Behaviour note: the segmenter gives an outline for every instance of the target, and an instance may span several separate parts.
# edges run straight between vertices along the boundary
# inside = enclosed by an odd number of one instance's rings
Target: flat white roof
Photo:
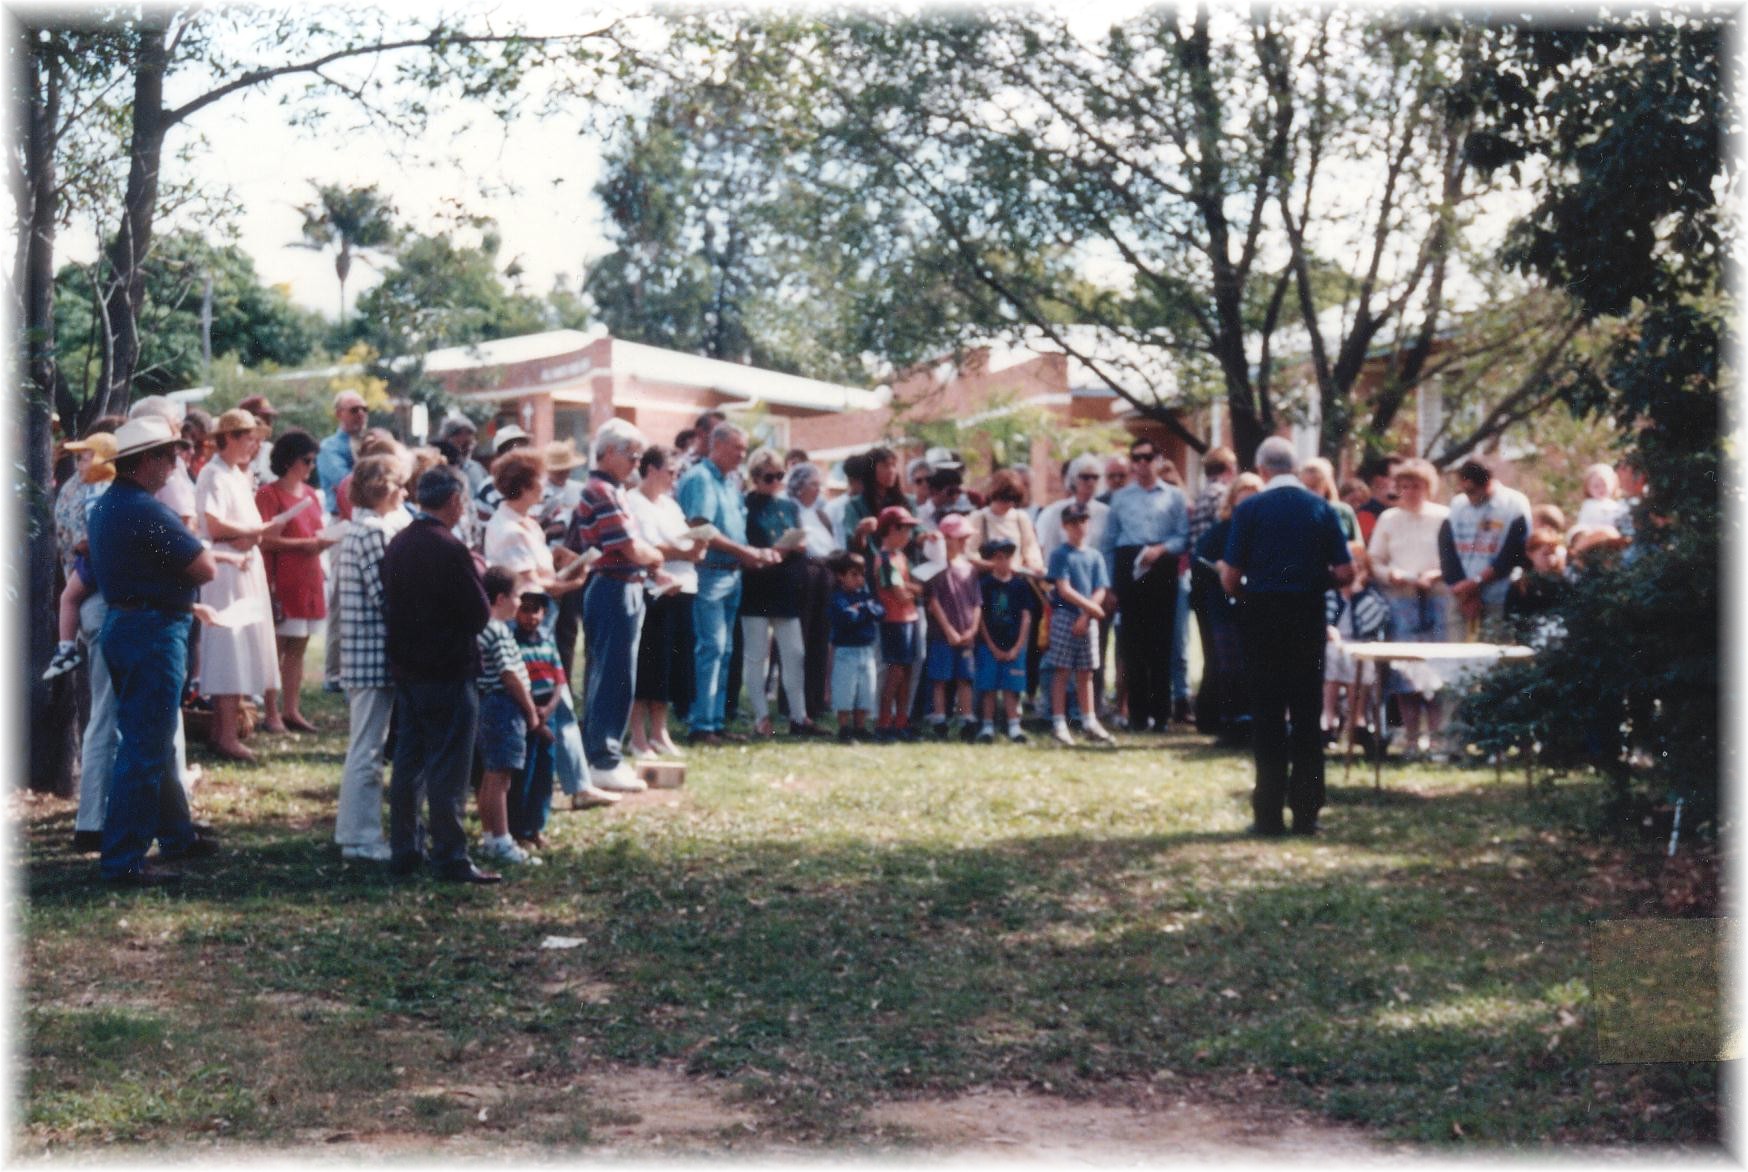
[[[423,368],[430,373],[444,373],[553,358],[578,352],[605,334],[605,329],[597,327],[588,331],[556,330],[428,351]]]
[[[613,373],[707,389],[751,400],[828,411],[838,411],[879,408],[889,402],[889,392],[851,387],[615,339],[613,347]]]

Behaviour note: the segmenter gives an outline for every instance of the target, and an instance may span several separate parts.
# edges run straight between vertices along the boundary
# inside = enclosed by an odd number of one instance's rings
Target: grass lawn
[[[378,864],[342,862],[330,841],[345,718],[336,697],[313,696],[308,709],[328,732],[318,737],[258,737],[260,767],[207,766],[197,804],[227,845],[174,892],[116,893],[97,882],[95,859],[70,853],[71,804],[47,799],[24,804],[22,1153],[123,1143],[270,1149],[333,1137],[419,1144],[472,1135],[588,1149],[624,1120],[578,1088],[592,1077],[664,1070],[696,1082],[747,1119],[704,1142],[728,1150],[751,1134],[808,1149],[885,1149],[907,1137],[870,1121],[882,1104],[1011,1087],[1073,1103],[1138,1103],[1160,1094],[1243,1110],[1265,1100],[1394,1146],[1716,1145],[1720,1113],[1717,1063],[1599,1064],[1590,957],[1591,922],[1646,915],[1642,860],[1589,834],[1594,784],[1572,780],[1528,797],[1520,775],[1395,765],[1380,796],[1358,765],[1348,786],[1335,765],[1323,837],[1311,841],[1247,839],[1249,758],[1193,736],[1125,737],[1117,750],[961,745],[876,748],[784,743],[693,753],[686,788],[638,796],[609,811],[555,811],[546,866],[518,869],[495,890],[388,878]],[[542,948],[548,936],[583,940],[576,948]]]

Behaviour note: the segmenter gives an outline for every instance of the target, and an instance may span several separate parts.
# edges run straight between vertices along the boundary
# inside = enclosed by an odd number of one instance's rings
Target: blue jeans
[[[561,702],[548,719],[547,724],[554,734],[556,740],[549,747],[553,753],[555,774],[564,794],[574,795],[587,783],[586,768],[581,733],[572,704],[567,700]]]
[[[721,732],[724,726],[731,631],[735,626],[742,589],[741,574],[737,571],[700,566],[698,573],[699,588],[693,604],[694,638],[694,696],[688,722],[691,733]]]
[[[437,868],[468,861],[463,818],[472,767],[480,698],[473,678],[451,681],[400,681],[396,687],[396,721],[394,761],[390,787],[390,848],[397,859],[426,854],[427,828],[429,836],[429,860]],[[428,827],[419,818],[421,806],[428,806]]]
[[[612,770],[622,763],[622,744],[627,731],[634,694],[638,643],[645,607],[642,582],[618,580],[600,575],[591,578],[584,590],[583,606],[585,709],[583,724],[584,755],[591,770]]]
[[[186,671],[191,615],[147,609],[109,609],[98,638],[114,691],[116,723],[119,734],[104,821],[100,867],[105,878],[119,878],[140,869],[155,837],[163,857],[186,850],[196,839],[183,788],[176,770],[174,744]]]
[[[542,832],[547,822],[551,804],[554,772],[554,743],[550,743],[537,733],[530,733],[527,738],[525,766],[521,771],[512,777],[507,796],[507,822],[513,838],[525,839]]]

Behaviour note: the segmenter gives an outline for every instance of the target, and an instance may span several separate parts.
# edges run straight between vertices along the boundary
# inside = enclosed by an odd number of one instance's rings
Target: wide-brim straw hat
[[[271,428],[246,409],[239,407],[224,411],[214,422],[210,433],[215,436],[241,432],[252,432],[263,438],[270,434]]]
[[[68,442],[63,445],[64,450],[72,452],[92,452],[94,459],[105,461],[112,460],[117,452],[117,441],[114,434],[103,432],[95,432],[80,440]]]
[[[186,441],[167,419],[155,415],[146,415],[126,422],[114,432],[114,453],[104,460],[109,462],[167,445],[188,445]]]
[[[576,450],[571,440],[549,442],[544,449],[544,457],[547,469],[551,471],[568,471],[582,466],[587,462]]]

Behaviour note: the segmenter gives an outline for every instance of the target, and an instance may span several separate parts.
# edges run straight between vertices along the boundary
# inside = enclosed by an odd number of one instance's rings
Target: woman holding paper
[[[261,543],[277,638],[277,661],[282,683],[281,693],[266,693],[263,727],[273,732],[318,730],[301,712],[300,701],[305,653],[310,635],[327,619],[325,580],[320,553],[337,542],[337,535],[326,533],[319,495],[307,482],[320,446],[308,432],[291,428],[273,444],[269,468],[278,479],[258,489],[255,499],[258,513],[272,518],[306,502],[310,502],[276,534],[264,534]]]
[[[250,466],[268,429],[247,411],[239,408],[224,412],[212,426],[216,453],[202,470],[195,490],[198,535],[212,543],[216,574],[201,590],[201,602],[214,609],[221,621],[202,623],[200,689],[212,699],[214,714],[211,747],[220,757],[253,762],[256,756],[239,739],[240,697],[260,694],[275,704],[281,683],[268,584],[259,545],[266,534],[277,534],[292,517],[283,511],[264,525],[256,501]],[[308,504],[297,504],[293,511],[307,511]]]
[[[785,476],[781,458],[775,450],[765,447],[749,461],[746,530],[750,547],[777,549],[784,555],[776,565],[744,570],[740,618],[743,642],[743,678],[752,704],[755,733],[766,737],[773,734],[766,683],[771,639],[775,637],[779,654],[781,682],[788,703],[790,732],[795,735],[819,735],[821,730],[808,719],[805,696],[805,654],[799,613],[807,582],[805,539],[797,503],[776,493]]]

